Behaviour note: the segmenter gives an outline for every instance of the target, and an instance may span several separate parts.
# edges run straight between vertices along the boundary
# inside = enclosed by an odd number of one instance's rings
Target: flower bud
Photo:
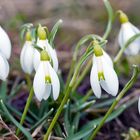
[[[40,56],[40,60],[43,61],[50,61],[50,58],[46,50],[42,50],[44,51],[41,51]]]
[[[47,39],[47,35],[45,30],[40,24],[37,31],[38,36],[40,40],[46,40]]]

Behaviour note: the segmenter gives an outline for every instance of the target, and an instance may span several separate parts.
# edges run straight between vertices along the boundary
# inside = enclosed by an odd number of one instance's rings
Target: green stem
[[[91,60],[89,60],[85,68],[82,72],[78,79],[73,88],[73,90],[74,92],[84,78],[87,74],[89,71],[91,67],[92,62],[92,58]]]
[[[103,39],[107,39],[107,37],[108,37],[110,33],[112,28],[112,24],[114,16],[113,10],[111,6],[109,1],[107,0],[103,0],[104,3],[108,13],[109,18],[108,16],[108,22],[106,30],[103,36]]]
[[[33,90],[33,86],[30,91],[29,96],[26,103],[23,114],[22,115],[20,122],[21,125],[23,125],[25,118],[29,108],[31,102],[34,94]],[[19,128],[17,128],[16,135],[18,136],[20,132]]]
[[[65,88],[66,86],[65,90],[66,90],[68,86],[72,76],[74,69],[77,59],[79,50],[82,45],[91,39],[93,39],[94,38],[92,34],[91,35],[87,35],[81,38],[77,44],[75,48],[74,53],[72,60],[70,69],[67,80],[66,84]]]
[[[109,109],[100,123],[95,130],[95,132],[94,130],[92,134],[89,139],[89,140],[93,140],[96,136],[98,132],[104,124],[107,119],[112,112],[115,108],[118,103],[121,99],[126,93],[133,85],[135,82],[137,78],[139,73],[139,69],[138,66],[134,65],[133,68],[134,68],[132,77],[131,78],[127,84],[125,86],[121,92],[120,92],[115,100]]]
[[[55,115],[46,133],[44,137],[44,140],[48,140],[48,139],[53,128],[60,115],[62,111],[64,106],[68,100],[69,98],[69,96],[75,83],[77,77],[79,73],[80,68],[83,63],[87,58],[88,57],[94,52],[92,51],[87,54],[83,55],[83,56],[80,60],[76,67],[75,71],[71,80],[68,86],[68,88],[66,88],[66,92],[64,97]]]
[[[72,60],[70,69],[67,80],[66,84],[65,89],[67,89],[70,81],[71,79],[72,73],[73,73],[76,61],[74,60]]]
[[[30,87],[32,86],[31,78],[30,80],[30,75],[29,74],[25,74],[25,76],[27,83],[28,88],[30,91]]]
[[[59,107],[56,114],[55,115],[47,131],[47,132],[44,137],[44,140],[48,140],[50,134],[55,124],[63,109],[63,108],[69,97],[69,95],[71,91],[72,87],[70,86],[68,86],[67,90],[63,99],[60,106]]]
[[[121,58],[123,53],[128,46],[134,41],[138,38],[140,37],[140,33],[138,34],[137,34],[131,37],[124,45],[120,50],[114,59],[114,64],[116,64],[120,59]]]
[[[86,102],[93,93],[93,90],[91,88],[83,98],[82,97],[82,102]]]

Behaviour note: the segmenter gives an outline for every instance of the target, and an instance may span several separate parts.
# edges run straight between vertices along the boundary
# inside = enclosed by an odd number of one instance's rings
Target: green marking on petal
[[[48,76],[45,76],[45,82],[46,84],[50,84],[51,83],[51,79],[50,76],[46,75]]]
[[[99,82],[101,80],[105,80],[104,73],[102,72],[98,72],[98,76]]]

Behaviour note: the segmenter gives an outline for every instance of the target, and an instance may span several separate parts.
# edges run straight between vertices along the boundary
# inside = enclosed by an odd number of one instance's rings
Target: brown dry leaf
[[[1,136],[0,135],[0,140],[20,140],[18,138],[14,133],[6,124],[2,119],[0,115],[0,131],[3,131],[4,129],[5,133]]]

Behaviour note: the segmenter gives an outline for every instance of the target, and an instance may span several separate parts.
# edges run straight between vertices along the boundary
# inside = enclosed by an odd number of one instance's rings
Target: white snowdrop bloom
[[[41,49],[45,49],[48,53],[48,54],[51,59],[51,63],[53,67],[56,72],[58,71],[58,60],[57,55],[55,49],[54,50],[50,44],[49,44],[46,33],[43,27],[39,26],[38,29],[38,35],[37,46],[41,48]],[[34,58],[34,66],[35,70],[37,70],[40,63],[40,53],[36,50],[35,49]]]
[[[0,52],[0,79],[4,81],[5,81],[8,76],[9,72],[9,65],[7,60],[5,56]]]
[[[21,66],[24,72],[28,74],[31,74],[32,73],[34,68],[33,63],[34,52],[35,50],[33,46],[32,40],[31,39],[31,35],[29,31],[26,33],[26,40],[24,44],[21,52],[20,59]]]
[[[47,52],[48,51],[43,50],[40,55],[40,60],[41,60],[38,68],[35,75],[33,83],[33,86],[35,94],[38,100],[41,101],[43,99],[47,100],[51,93],[52,91],[53,99],[56,100],[58,98],[60,90],[60,84],[59,79],[56,72],[55,71],[52,67],[49,60],[50,60],[50,58]]]
[[[105,53],[99,45],[95,46],[94,49],[93,64],[90,76],[90,81],[92,89],[97,98],[100,98],[101,96],[101,87],[108,93],[114,96],[116,96],[118,92],[118,90],[119,84],[117,75],[115,71],[114,70],[112,61],[111,63],[111,58],[107,55],[109,54]]]
[[[120,47],[123,47],[130,38],[139,33],[140,33],[140,30],[132,24],[129,21],[127,16],[122,12],[120,12],[120,16],[121,28],[118,36],[118,40]],[[125,50],[124,53],[127,55],[137,55],[139,53],[140,49],[140,38],[138,38],[132,42]]]
[[[11,43],[9,38],[7,34],[0,25],[0,50],[2,54],[7,58],[5,59],[9,59],[11,54]]]
[[[138,105],[138,110],[140,114],[140,98],[139,96]]]

